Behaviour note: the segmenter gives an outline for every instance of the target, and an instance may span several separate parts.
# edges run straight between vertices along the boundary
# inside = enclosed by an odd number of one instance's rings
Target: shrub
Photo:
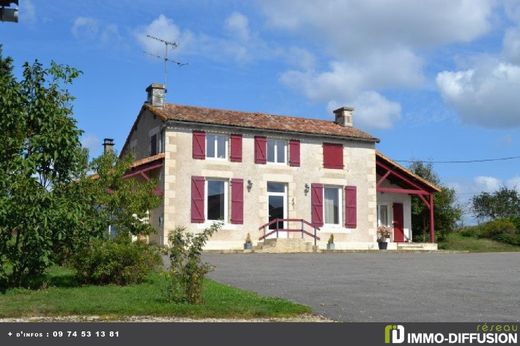
[[[195,235],[187,231],[185,227],[177,227],[169,236],[170,254],[169,252],[170,261],[169,282],[167,288],[166,295],[168,300],[177,303],[199,304],[203,302],[202,288],[205,275],[212,270],[212,266],[201,261],[202,250],[205,244],[211,235],[216,232],[222,227],[222,223],[214,223],[208,228],[201,233]]]
[[[89,244],[72,256],[71,264],[77,273],[78,280],[82,283],[103,285],[104,284],[110,284],[125,285],[143,282],[148,273],[159,268],[163,262],[157,249],[140,241],[132,242],[128,239],[118,238],[114,240],[98,239],[91,240]]]
[[[517,217],[512,217],[508,219],[515,227],[518,235],[519,233],[520,235],[520,216],[515,216]]]
[[[489,222],[481,226],[481,238],[487,238],[496,240],[500,240],[506,235],[516,235],[516,229],[514,225],[511,221],[504,219],[498,219]]]
[[[481,226],[468,226],[470,227],[466,227],[459,231],[462,236],[467,237],[477,238],[481,238]]]

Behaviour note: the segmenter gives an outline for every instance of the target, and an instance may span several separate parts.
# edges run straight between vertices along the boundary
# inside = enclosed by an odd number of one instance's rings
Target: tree
[[[520,217],[520,193],[516,190],[505,187],[501,187],[499,190],[493,193],[483,192],[477,195],[472,198],[472,208],[474,216],[478,219],[489,219],[493,220],[499,218]]]
[[[451,188],[442,185],[439,177],[434,171],[431,163],[428,164],[421,161],[416,161],[411,164],[410,169],[413,173],[433,183],[441,188],[441,191],[434,194],[434,209],[435,227],[441,237],[446,233],[454,230],[458,221],[460,221],[462,214],[462,209],[457,204],[455,190]],[[421,230],[423,241],[426,241],[429,230],[429,210],[422,200],[416,196],[412,196],[412,230]]]
[[[36,284],[52,261],[52,234],[56,227],[55,222],[60,219],[63,205],[56,196],[56,191],[79,177],[84,170],[86,161],[85,152],[82,148],[79,139],[82,132],[77,127],[72,115],[72,97],[66,88],[81,73],[75,69],[52,62],[50,68],[45,68],[37,60],[31,65],[26,62],[23,66],[23,78],[19,81],[14,77],[12,59],[3,57],[0,50],[0,289],[10,286],[31,286]]]

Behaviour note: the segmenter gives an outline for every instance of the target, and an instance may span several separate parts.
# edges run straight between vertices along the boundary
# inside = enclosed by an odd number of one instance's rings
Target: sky
[[[164,46],[145,35],[150,35],[176,42],[178,47],[170,51],[169,58],[187,65],[167,64],[167,102],[182,104],[333,120],[332,110],[340,106],[354,106],[354,125],[381,139],[376,148],[395,160],[426,160],[441,161],[481,159],[520,156],[520,1],[466,0],[358,0],[261,0],[255,1],[211,0],[102,0],[75,1],[57,0],[20,0],[19,23],[0,23],[0,39],[4,55],[14,57],[18,75],[23,62],[37,59],[47,65],[51,60],[79,68],[83,73],[70,89],[75,98],[74,111],[79,127],[84,131],[82,142],[95,156],[101,153],[103,137],[113,138],[120,149],[146,97],[145,88],[153,82],[165,82],[164,63],[151,55],[164,55]],[[468,212],[468,199],[482,191],[492,192],[503,186],[520,189],[520,159],[468,164],[435,163],[434,168],[444,184],[455,189],[463,207]],[[472,221],[468,213],[464,220]]]

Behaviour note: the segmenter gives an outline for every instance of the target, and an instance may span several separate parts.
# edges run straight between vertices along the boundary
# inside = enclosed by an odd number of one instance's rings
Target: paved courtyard
[[[278,296],[308,305],[316,312],[334,320],[354,322],[375,321],[383,322],[398,321],[408,322],[461,321],[520,321],[520,253],[451,254],[447,253],[378,253],[299,254],[204,254],[205,260],[217,266],[209,277],[221,282],[270,296]]]

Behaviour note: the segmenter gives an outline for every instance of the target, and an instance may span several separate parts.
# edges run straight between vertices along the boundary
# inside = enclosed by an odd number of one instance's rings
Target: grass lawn
[[[270,317],[291,317],[311,312],[310,308],[283,299],[266,297],[218,283],[209,279],[205,281],[204,297],[205,303],[201,305],[176,304],[165,301],[162,293],[165,283],[160,274],[152,274],[145,283],[123,287],[111,285],[105,286],[76,286],[72,271],[62,268],[52,268],[49,275],[50,283],[48,288],[34,291],[23,289],[11,289],[4,294],[0,294],[0,317],[58,316],[75,315],[98,315],[108,319],[129,316],[167,316],[199,318],[247,318]]]
[[[454,233],[449,233],[444,241],[438,243],[439,249],[448,250],[462,251],[479,252],[511,252],[520,251],[520,246],[513,245],[488,239],[478,239],[471,237],[465,237],[460,234]]]

